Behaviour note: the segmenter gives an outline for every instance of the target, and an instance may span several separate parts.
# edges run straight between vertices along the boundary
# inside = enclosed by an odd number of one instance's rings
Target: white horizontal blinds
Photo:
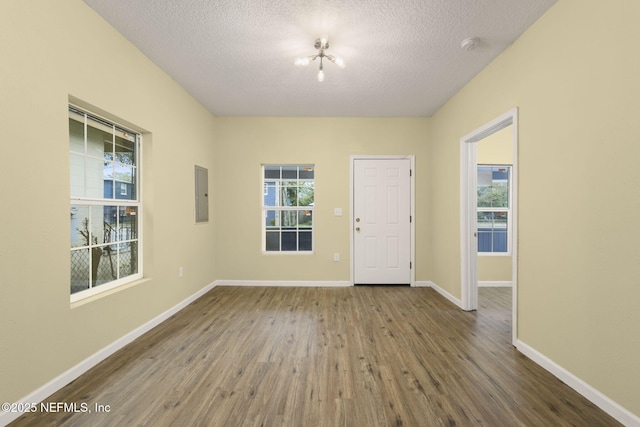
[[[139,134],[72,106],[70,106],[69,111],[71,183],[71,194],[72,198],[138,200],[137,184],[138,178],[137,164],[138,158]]]
[[[98,129],[108,132],[114,133],[115,135],[133,142],[136,141],[138,133],[125,128],[117,124],[101,118],[90,113],[85,112],[82,110],[73,106],[69,106],[69,118],[77,121],[81,123],[85,123],[85,116],[90,120],[89,125]]]

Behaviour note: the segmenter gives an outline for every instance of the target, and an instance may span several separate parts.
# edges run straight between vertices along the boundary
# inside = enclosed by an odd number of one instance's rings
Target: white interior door
[[[411,160],[406,158],[399,159],[353,159],[353,244],[354,284],[411,284]]]

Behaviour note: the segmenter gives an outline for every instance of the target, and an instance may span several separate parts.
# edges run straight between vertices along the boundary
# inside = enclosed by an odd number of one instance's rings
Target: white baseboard
[[[414,287],[431,287],[433,282],[427,281],[415,281],[414,283]]]
[[[551,373],[615,419],[627,427],[640,427],[640,417],[632,413],[602,393],[556,363],[543,354],[518,339],[515,346],[520,352]]]
[[[440,287],[435,283],[431,281],[416,281],[415,284],[416,287],[431,287],[447,299],[460,308],[463,308],[461,300],[455,297]]]
[[[353,286],[351,282],[345,281],[273,281],[251,280],[217,280],[214,282],[216,286],[233,286],[276,287],[342,287]]]
[[[163,322],[202,296],[216,286],[215,282],[208,285],[168,310],[159,315],[115,341],[87,358],[17,402],[19,408],[21,403],[25,404],[30,403],[41,402],[54,393],[62,388],[117,351]],[[5,426],[22,415],[22,412],[0,412],[0,426]]]
[[[511,281],[478,281],[478,287],[513,287],[513,282]]]

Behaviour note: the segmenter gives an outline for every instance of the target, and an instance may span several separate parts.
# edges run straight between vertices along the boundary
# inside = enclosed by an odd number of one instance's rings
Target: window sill
[[[125,283],[110,285],[102,289],[98,288],[93,288],[91,293],[83,294],[84,291],[70,296],[70,308],[73,309],[80,307],[84,305],[98,300],[113,294],[141,284],[150,280],[151,279],[142,277]]]
[[[272,256],[275,255],[292,255],[297,256],[302,255],[300,256],[309,255],[314,255],[314,251],[262,251],[262,255]]]

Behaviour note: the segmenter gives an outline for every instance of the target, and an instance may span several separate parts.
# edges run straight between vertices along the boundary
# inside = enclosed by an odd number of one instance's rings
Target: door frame
[[[355,286],[355,235],[354,231],[355,227],[354,210],[354,169],[355,161],[360,160],[399,160],[406,159],[410,160],[410,167],[411,171],[410,180],[410,214],[412,219],[410,223],[410,260],[411,264],[410,277],[410,286],[415,287],[415,272],[416,268],[415,257],[415,225],[416,221],[415,210],[415,178],[416,174],[415,167],[415,155],[350,155],[350,208],[349,212],[350,216],[349,222],[350,230],[350,282],[351,286]]]
[[[515,344],[517,339],[517,299],[518,219],[517,209],[518,205],[518,111],[516,107],[512,109],[470,133],[460,139],[460,185],[461,275],[461,296],[462,308],[468,311],[477,310],[478,300],[477,260],[478,256],[477,247],[477,143],[483,139],[511,125],[512,129],[513,152],[511,181],[512,189],[511,209],[512,223],[511,241],[512,247],[512,343]]]

